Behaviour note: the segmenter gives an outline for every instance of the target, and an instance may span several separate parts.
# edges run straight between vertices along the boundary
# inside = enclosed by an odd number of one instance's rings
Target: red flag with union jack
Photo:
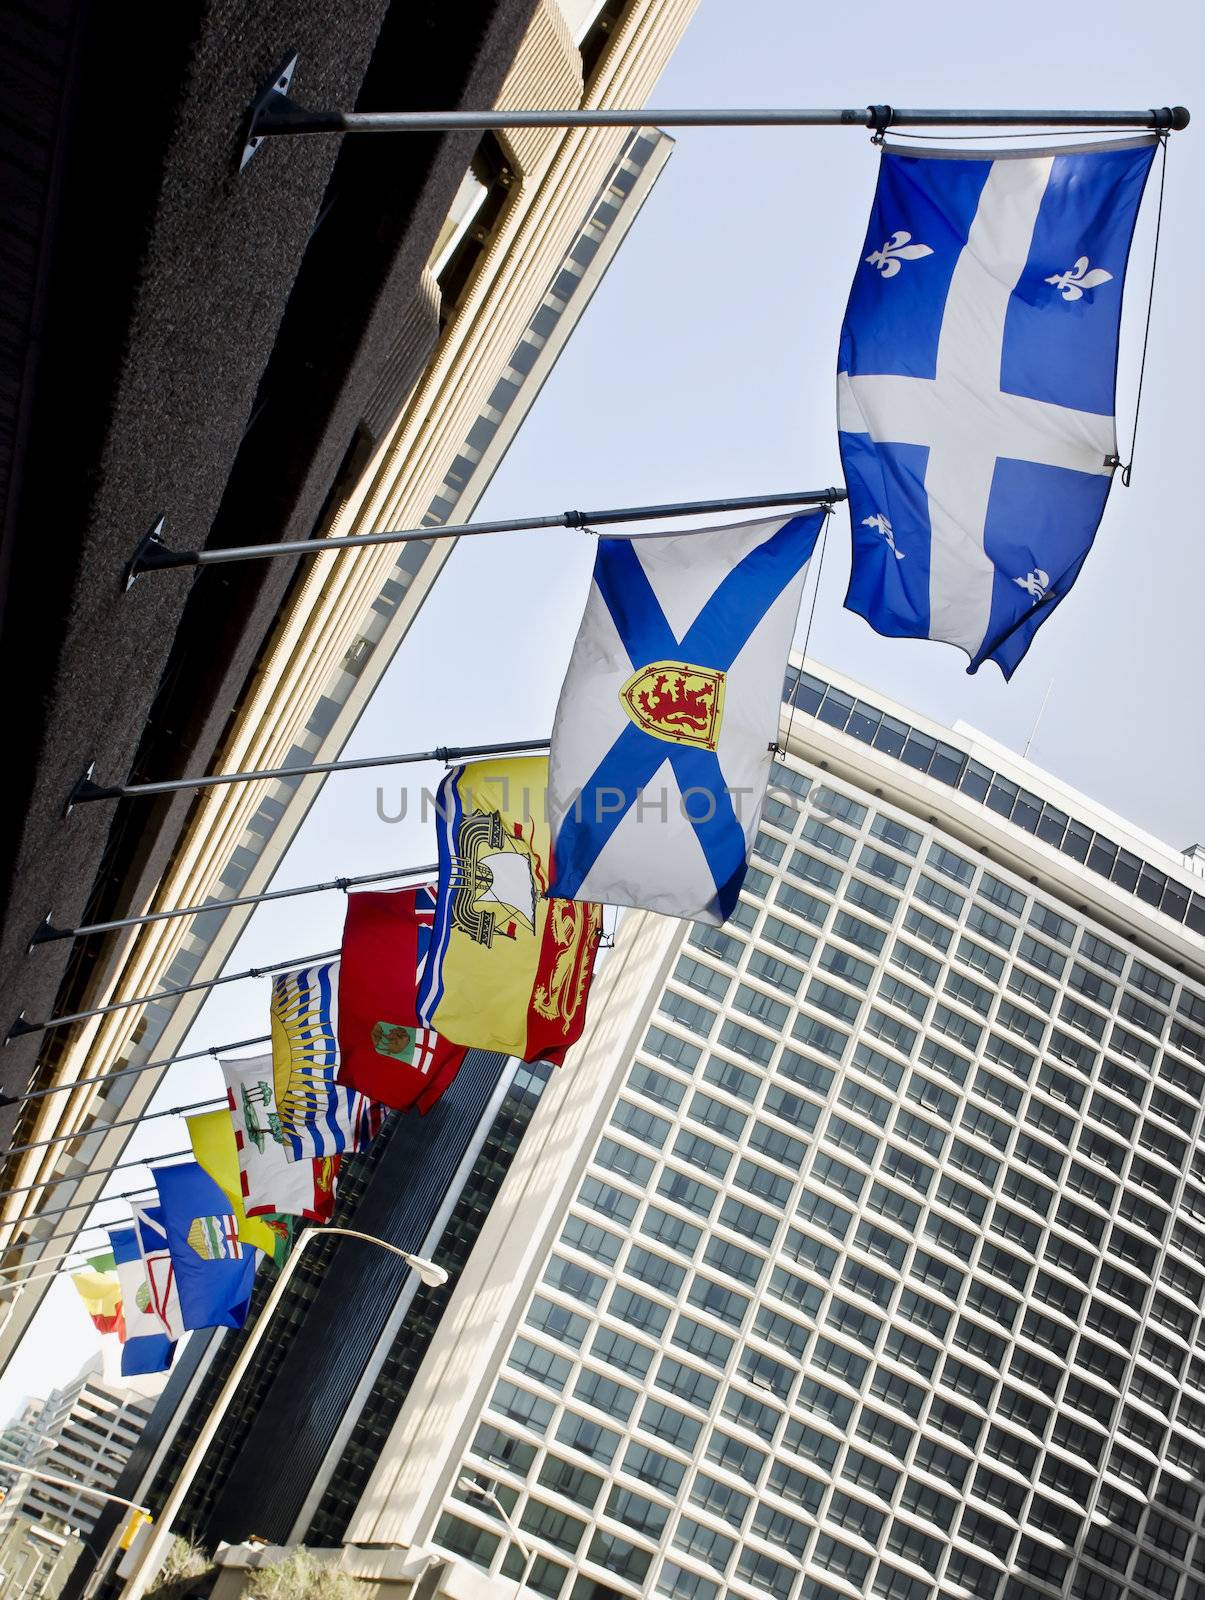
[[[360,892],[348,895],[338,988],[339,1081],[389,1108],[429,1110],[454,1078],[467,1052],[418,1023],[416,997],[421,965],[428,953],[434,912],[434,895],[429,886],[396,890]]]

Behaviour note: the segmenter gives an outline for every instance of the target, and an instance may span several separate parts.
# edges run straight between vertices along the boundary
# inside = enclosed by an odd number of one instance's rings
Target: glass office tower
[[[1205,1538],[1197,1538],[1205,1468],[1205,1151],[1197,1143],[1205,1078],[1205,885],[1195,853],[1170,851],[974,733],[940,729],[844,682],[791,671],[793,714],[740,907],[722,931],[631,913],[596,984],[585,1046],[549,1086],[349,1531],[350,1540],[432,1547],[564,1600],[653,1594],[679,1600],[909,1600],[1198,1599],[1205,1594]]]

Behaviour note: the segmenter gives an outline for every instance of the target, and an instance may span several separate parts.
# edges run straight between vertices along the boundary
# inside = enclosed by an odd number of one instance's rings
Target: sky
[[[1198,153],[1205,121],[1203,12],[1185,0],[1150,11],[1114,0],[1058,6],[1047,0],[1013,0],[1007,8],[926,0],[821,6],[792,0],[704,0],[649,102],[661,106],[1133,107],[1185,103],[1201,120],[1172,139],[1133,486],[1114,486],[1095,548],[1071,596],[1045,626],[1010,685],[990,665],[970,678],[960,651],[928,642],[881,639],[842,605],[848,573],[848,515],[831,518],[808,654],[941,721],[970,723],[1030,759],[1090,797],[1179,848],[1205,836],[1205,749],[1199,707],[1205,555],[1192,480],[1202,351],[1199,285],[1205,246]],[[832,407],[837,338],[875,184],[877,156],[864,129],[681,130],[669,163],[477,511],[477,519],[813,488],[841,482]],[[347,756],[546,736],[589,582],[594,544],[584,533],[560,531],[476,539],[458,546],[348,744]],[[442,772],[408,768],[409,812],[399,821],[397,770],[331,777],[279,869],[275,887],[434,861],[433,825],[420,817],[419,790]],[[96,1347],[96,1337],[70,1284],[56,1283],[0,1383],[0,1421],[28,1394],[67,1381]],[[337,947],[343,897],[327,893],[257,910],[229,963],[229,971]],[[1127,289],[1117,403],[1122,458],[1128,457],[1154,236],[1156,167],[1136,235]],[[266,1032],[267,986],[261,979],[216,990],[189,1039],[193,1049]],[[176,1106],[221,1091],[216,1067],[198,1061],[168,1074],[154,1108]],[[176,1151],[188,1143],[180,1118],[166,1117],[140,1128],[125,1158]],[[112,1180],[116,1190],[143,1178],[137,1170]]]

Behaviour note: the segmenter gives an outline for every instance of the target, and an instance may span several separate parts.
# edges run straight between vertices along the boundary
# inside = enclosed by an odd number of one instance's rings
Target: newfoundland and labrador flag
[[[226,1194],[198,1163],[182,1163],[151,1169],[161,1203],[168,1248],[171,1255],[182,1321],[185,1329],[243,1326],[251,1297],[258,1255],[253,1248],[244,1248]]]
[[[250,1219],[272,1213],[299,1216],[318,1222],[329,1221],[334,1209],[335,1183],[340,1159],[337,1155],[292,1161],[286,1151],[287,1140],[281,1116],[276,1108],[273,1058],[270,1054],[253,1057],[220,1060],[236,1148],[244,1211]]]
[[[348,894],[340,964],[338,1011],[340,1062],[337,1080],[381,1104],[401,1110],[416,1109],[425,1114],[453,1080],[468,1052],[417,1021],[417,986],[428,956],[435,908],[435,893],[428,885],[392,890]]]
[[[736,905],[762,806],[781,710],[783,676],[808,565],[825,513],[812,512],[688,533],[599,539],[593,581],[556,712],[550,754],[549,802],[555,870],[550,892],[555,896],[628,906],[720,924]]]
[[[883,635],[928,638],[954,644],[969,655],[971,673],[989,658],[1010,678],[1040,626],[1072,587],[1093,542],[1117,463],[1115,385],[1122,292],[1135,221],[1157,140],[1155,135],[1052,152],[884,151],[868,232],[846,310],[838,365],[838,427],[853,533],[853,563],[846,603]]]
[[[287,1157],[294,1162],[360,1150],[369,1136],[373,1120],[356,1091],[336,1081],[339,1064],[338,1019],[339,961],[333,961],[278,974],[273,978],[271,1005],[271,1046],[275,1100]]]
[[[499,758],[451,769],[440,788],[438,827],[439,880],[429,954],[418,987],[418,1017],[422,1025],[461,1045],[514,1055],[525,1060],[559,1062],[581,1033],[601,924],[601,907],[583,902],[546,898],[550,872],[550,835],[546,808],[547,758]]]
[[[154,1307],[153,1300],[135,1226],[107,1230],[122,1292],[125,1332],[121,1357],[121,1374],[125,1376],[163,1372],[170,1368],[176,1347],[168,1337]]]
[[[174,1344],[184,1331],[174,1270],[161,1206],[134,1206],[133,1213],[136,1237],[145,1271],[153,1309],[161,1325],[161,1329]]]

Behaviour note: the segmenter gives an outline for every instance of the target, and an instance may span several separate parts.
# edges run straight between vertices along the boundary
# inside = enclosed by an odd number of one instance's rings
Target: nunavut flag
[[[419,985],[418,1020],[459,1044],[537,1060],[559,1061],[582,1032],[594,957],[601,931],[601,907],[585,902],[548,900],[551,840],[546,814],[547,758],[539,757],[483,761],[452,769],[441,786],[438,826],[439,879],[430,952]]]
[[[645,909],[719,925],[737,903],[766,790],[781,711],[783,677],[807,567],[825,514],[815,510],[793,516],[686,533],[599,539],[592,585],[555,715],[550,755],[549,808],[554,844],[553,896]]]
[[[417,990],[419,975],[428,958],[436,898],[430,887],[424,887],[354,893],[348,896],[338,982],[339,1083],[356,1089],[371,1100],[401,1110],[429,1111],[455,1076],[467,1054],[464,1046],[452,1044],[433,1030],[417,1022]]]
[[[87,1260],[86,1267],[72,1274],[72,1281],[84,1304],[86,1311],[99,1332],[106,1334],[115,1332],[124,1340],[123,1294],[114,1256],[110,1251]]]

